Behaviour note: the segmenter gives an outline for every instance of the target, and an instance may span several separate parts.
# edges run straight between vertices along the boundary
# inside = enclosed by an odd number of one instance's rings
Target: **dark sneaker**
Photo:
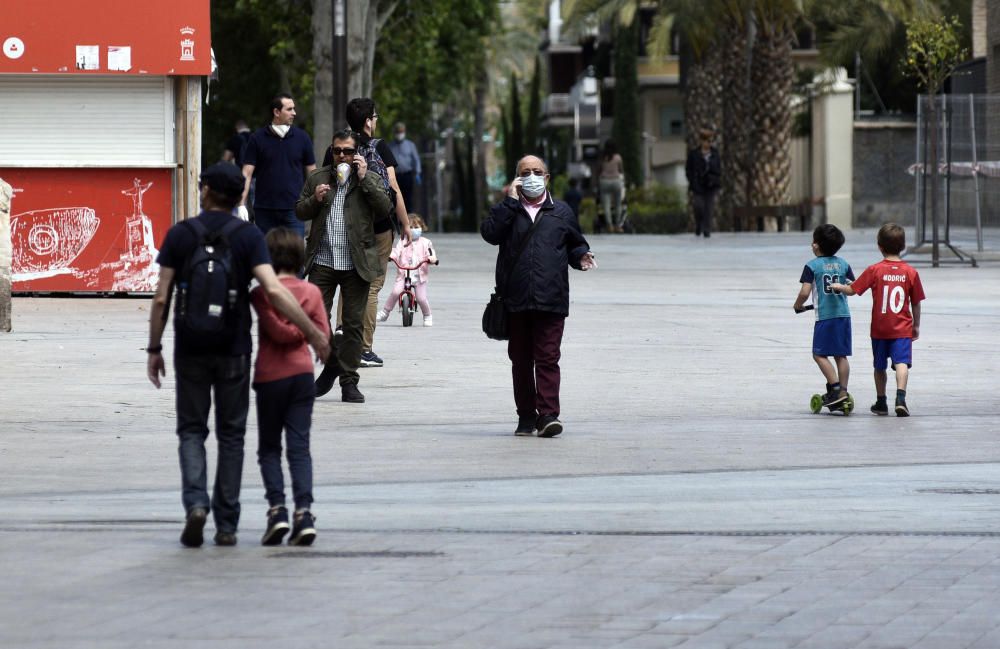
[[[280,545],[284,537],[288,532],[290,527],[287,509],[282,506],[270,508],[267,518],[267,528],[261,540],[262,545],[267,546]]]
[[[233,532],[224,532],[220,531],[215,534],[214,541],[217,546],[235,546],[237,543],[237,535]]]
[[[317,398],[323,396],[329,392],[334,385],[339,374],[339,365],[332,357],[332,351],[330,361],[325,365],[320,375],[315,379],[315,395]]]
[[[355,383],[348,383],[341,386],[342,394],[342,401],[350,403],[365,403],[365,397],[359,390]]]
[[[343,337],[343,326],[337,326],[333,334],[334,338],[334,344],[337,345],[342,341]]]
[[[206,523],[207,517],[207,510],[204,508],[194,508],[187,514],[185,525],[180,538],[180,542],[187,547],[200,547],[203,543],[203,529]]]
[[[870,407],[871,412],[875,414],[880,416],[884,416],[888,415],[888,409],[887,405],[885,401],[878,401]]]
[[[514,432],[514,436],[534,436],[536,419],[537,418],[533,417],[519,417],[518,424]]]
[[[369,351],[363,352],[360,359],[360,367],[383,367],[383,360],[372,351],[370,349]]]
[[[538,437],[543,437],[547,438],[556,436],[563,432],[563,427],[561,422],[553,415],[543,415],[538,417],[536,424],[538,433]]]
[[[847,401],[849,396],[846,391],[842,392],[838,391],[839,392],[829,392],[823,395],[823,407],[835,407]]]
[[[905,400],[897,399],[895,405],[895,412],[897,417],[906,417],[910,416]]]
[[[289,545],[304,546],[308,546],[312,544],[317,535],[315,527],[315,520],[309,510],[295,513],[292,531],[292,535],[289,540]]]

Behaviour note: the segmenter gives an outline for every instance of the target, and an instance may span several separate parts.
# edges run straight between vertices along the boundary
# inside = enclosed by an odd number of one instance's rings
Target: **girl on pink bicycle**
[[[434,252],[432,241],[421,235],[426,226],[420,215],[410,213],[409,218],[411,229],[412,245],[404,246],[404,240],[400,239],[395,245],[390,256],[397,266],[396,280],[392,290],[383,308],[376,316],[377,322],[385,322],[394,308],[407,288],[407,277],[409,276],[409,283],[423,316],[423,326],[428,327],[433,325],[430,305],[427,298],[427,284],[430,264],[437,264],[438,260]]]

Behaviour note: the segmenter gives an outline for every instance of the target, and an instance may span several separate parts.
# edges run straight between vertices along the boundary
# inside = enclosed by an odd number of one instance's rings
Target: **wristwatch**
[[[149,354],[157,354],[161,353],[163,348],[161,344],[153,346],[150,346],[145,349]]]

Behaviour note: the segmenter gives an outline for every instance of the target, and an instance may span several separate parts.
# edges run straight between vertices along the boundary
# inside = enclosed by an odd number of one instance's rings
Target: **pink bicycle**
[[[412,288],[411,271],[415,271],[425,264],[431,263],[429,257],[414,266],[410,267],[402,266],[396,259],[392,259],[393,262],[400,270],[405,271],[403,292],[399,295],[399,305],[402,316],[402,323],[404,327],[408,327],[412,325],[414,314],[417,308],[416,296]],[[433,255],[433,250],[430,248],[430,255]],[[433,265],[438,265],[439,261],[435,261]]]

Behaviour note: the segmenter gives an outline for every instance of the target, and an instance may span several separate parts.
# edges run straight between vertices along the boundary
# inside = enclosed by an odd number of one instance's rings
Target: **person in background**
[[[412,208],[414,204],[413,199],[413,191],[414,185],[420,185],[422,181],[422,170],[419,152],[415,144],[406,137],[406,128],[404,123],[398,121],[394,127],[394,140],[388,143],[397,163],[395,171],[397,180],[405,205]]]
[[[239,205],[245,208],[252,179],[256,181],[253,207],[255,224],[265,234],[273,227],[286,226],[304,236],[304,224],[295,217],[295,206],[305,177],[316,169],[312,140],[305,131],[293,125],[296,115],[295,102],[289,94],[278,94],[271,102],[271,124],[257,130],[251,137],[244,150],[242,171],[245,178],[245,188]]]
[[[600,166],[599,187],[603,213],[610,232],[624,232],[624,218],[622,201],[625,181],[623,161],[613,140],[608,139],[605,144]]]
[[[710,237],[714,204],[721,184],[721,160],[719,152],[713,145],[715,131],[711,128],[702,128],[699,132],[700,146],[689,151],[685,168],[691,194],[695,220],[695,234]]]
[[[579,219],[579,211],[583,196],[578,187],[579,182],[577,178],[571,177],[568,182],[568,186],[563,197],[564,202],[572,209],[575,216]]]

